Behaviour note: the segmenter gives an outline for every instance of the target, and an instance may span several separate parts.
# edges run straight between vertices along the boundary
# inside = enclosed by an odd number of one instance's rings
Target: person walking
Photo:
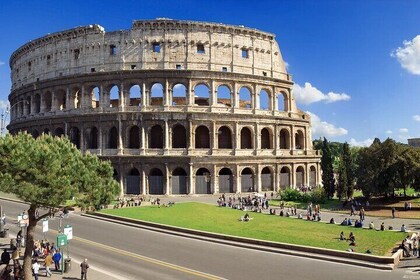
[[[85,258],[83,262],[80,264],[81,270],[81,280],[87,280],[87,273],[89,266],[89,265],[86,258]]]
[[[34,277],[35,280],[38,280],[38,278],[40,266],[37,260],[35,260],[32,266],[33,273]]]
[[[45,257],[44,264],[46,273],[46,277],[51,277],[52,275],[50,268],[50,267],[53,263],[54,262],[52,257],[51,253],[47,253],[49,254]]]
[[[396,210],[394,206],[392,209],[392,217],[394,220],[395,216],[395,212]]]
[[[55,270],[58,271],[60,270],[60,266],[61,254],[59,251],[56,251],[52,257],[53,260],[55,265]]]

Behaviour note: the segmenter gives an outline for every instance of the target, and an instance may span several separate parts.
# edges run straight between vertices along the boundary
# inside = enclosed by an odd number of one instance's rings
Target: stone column
[[[171,178],[169,170],[168,165],[169,164],[165,163],[165,190],[166,188],[165,193],[166,195],[170,195],[171,194],[170,185],[170,180]]]
[[[168,120],[165,120],[164,123],[164,147],[165,153],[168,152],[169,152],[170,143],[169,142],[170,133],[169,132]]]
[[[196,190],[195,189],[195,179],[194,181],[195,176],[193,174],[193,163],[189,163],[189,177],[188,175],[189,190],[188,194],[190,195],[195,194]]]
[[[166,78],[163,92],[163,99],[162,101],[163,105],[165,108],[171,105],[170,100],[171,99],[170,96],[169,83],[167,79]]]
[[[262,192],[261,177],[261,167],[258,163],[256,170],[256,175],[255,173],[256,177],[257,189],[258,192]]]
[[[103,153],[103,149],[105,148],[103,142],[103,133],[102,124],[99,125],[98,134],[98,141],[99,155],[102,155]]]
[[[217,89],[215,87],[215,83],[212,79],[210,87],[210,100],[209,105],[212,106],[212,107],[217,105]]]
[[[187,145],[188,143],[188,149],[189,151],[193,151],[194,147],[193,143],[195,142],[195,138],[194,140],[195,134],[193,130],[193,125],[191,120],[189,120],[188,123],[188,129],[189,137]]]
[[[74,103],[74,99],[73,101],[71,91],[69,87],[67,87],[66,90],[66,109],[73,109],[75,104]],[[31,107],[33,107],[32,105]]]
[[[234,142],[232,146],[234,150],[234,154],[236,154],[238,149],[239,151],[241,148],[241,134],[238,121],[237,123],[236,121],[235,124],[233,136],[233,139],[232,139]]]
[[[237,84],[235,81],[233,85],[233,90],[232,94],[233,98],[233,102],[232,106],[233,108],[237,108],[241,107],[239,105],[239,94],[237,86]]]
[[[146,84],[144,83],[142,83],[141,88],[142,86],[141,93],[141,101],[142,109],[146,107],[147,107],[147,93],[148,95],[146,88]]]
[[[193,89],[192,88],[192,84],[190,79],[188,80],[187,89],[187,105],[189,106],[193,106],[195,102],[195,94]]]
[[[304,185],[309,185],[310,179],[310,171],[308,163],[307,162],[303,165],[305,166],[304,175]]]
[[[212,184],[212,187],[214,194],[218,194],[219,192],[219,181],[218,183],[219,177],[217,173],[216,174],[217,170],[217,166],[215,165],[213,165],[213,172],[212,179],[214,180],[211,180]]]
[[[261,137],[260,126],[257,122],[254,127],[254,154],[257,155],[261,149]]]
[[[236,175],[236,190],[237,194],[238,192],[242,193],[242,175],[240,173],[240,167],[239,169],[237,165],[235,169]]]
[[[275,155],[278,155],[279,149],[279,135],[278,126],[276,125],[275,124],[273,134],[273,138],[271,139],[273,142],[273,148],[275,152]]]
[[[145,154],[146,144],[146,134],[143,122],[141,125],[141,141],[140,150],[140,154],[143,155]]]
[[[295,150],[295,126],[293,125],[291,126],[290,141],[290,150],[293,150],[291,151]]]
[[[212,130],[211,137],[210,142],[211,140],[211,146],[212,152],[213,154],[213,150],[218,149],[218,142],[217,144],[218,138],[218,134],[216,124],[213,120],[212,125]]]
[[[294,189],[296,189],[296,178],[295,165],[293,162],[291,165],[290,175],[291,183],[291,187]]]
[[[125,109],[125,101],[126,99],[125,94],[126,94],[124,89],[124,85],[125,84],[121,83],[119,89],[119,109],[122,111],[126,110]]]
[[[123,136],[122,138],[123,130],[122,125],[121,116],[118,116],[118,154],[121,155],[124,153]]]
[[[146,192],[146,179],[147,181],[145,171],[144,169],[145,169],[144,165],[141,165],[141,185],[142,195],[145,195],[149,192]]]

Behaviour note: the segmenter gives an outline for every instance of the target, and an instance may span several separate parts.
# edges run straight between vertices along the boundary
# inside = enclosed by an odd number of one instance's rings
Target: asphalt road
[[[402,269],[391,271],[383,271],[361,267],[286,255],[265,252],[235,247],[170,235],[102,221],[85,217],[71,213],[68,219],[63,219],[63,224],[72,225],[74,238],[70,242],[69,250],[71,257],[80,260],[86,257],[93,268],[101,271],[110,277],[106,279],[289,279],[293,280],[310,279],[316,280],[337,279],[343,280],[366,279],[420,279],[420,275],[410,270]],[[11,234],[16,233],[18,229],[11,219],[16,219],[18,214],[27,209],[28,205],[0,200],[1,205],[8,218]],[[47,238],[55,241],[58,227],[58,218],[49,221],[49,231]],[[42,239],[42,229],[40,224],[37,230],[38,238]]]

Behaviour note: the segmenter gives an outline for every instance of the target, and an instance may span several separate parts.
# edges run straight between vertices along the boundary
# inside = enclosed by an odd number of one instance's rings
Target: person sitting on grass
[[[347,218],[346,218],[342,221],[341,225],[343,226],[347,226],[348,224]]]
[[[348,245],[352,246],[356,246],[355,239],[355,237],[353,233],[351,232],[349,236],[349,239],[348,239],[350,242],[350,244]]]
[[[404,223],[401,227],[401,232],[406,232],[407,230],[405,225]]]
[[[369,229],[374,229],[374,224],[372,220],[369,224]]]
[[[331,218],[329,223],[331,224],[335,224],[335,222],[334,218]]]
[[[356,220],[355,223],[355,227],[360,228],[364,227],[363,226],[363,225],[362,221]]]
[[[339,239],[342,241],[345,240],[344,234],[343,230],[340,234],[340,235]]]
[[[346,225],[351,226],[352,226],[352,224],[351,219],[348,219],[348,224]]]
[[[247,212],[244,217],[244,221],[247,222],[250,220],[250,217],[248,212]]]
[[[385,227],[384,222],[383,222],[380,227],[380,230],[383,231],[385,230]]]

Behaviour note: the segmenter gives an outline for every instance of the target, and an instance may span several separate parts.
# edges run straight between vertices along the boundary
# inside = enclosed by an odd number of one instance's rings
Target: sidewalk
[[[71,267],[69,272],[61,274],[61,272],[54,271],[54,264],[50,268],[52,273],[52,277],[46,277],[45,273],[45,269],[41,261],[41,267],[39,275],[39,279],[44,279],[59,280],[57,279],[75,280],[80,279],[80,264],[81,260],[72,259],[71,263]],[[100,271],[91,266],[88,271],[88,279],[91,280],[104,280],[104,279],[108,280],[117,279],[112,277],[107,274]],[[0,238],[0,250],[3,251],[3,249],[10,249],[10,238]],[[22,265],[23,260],[20,258]]]

